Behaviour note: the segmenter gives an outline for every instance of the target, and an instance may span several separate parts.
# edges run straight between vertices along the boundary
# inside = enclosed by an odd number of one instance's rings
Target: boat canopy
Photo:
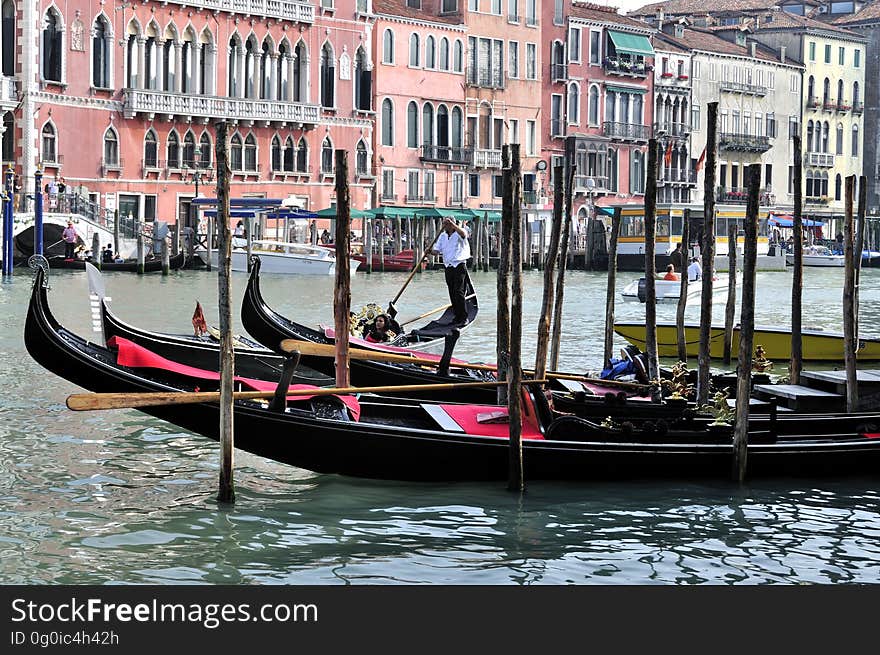
[[[793,221],[793,216],[787,215],[774,214],[770,213],[768,216],[768,225],[773,227],[792,228],[794,224]],[[802,218],[802,224],[806,227],[819,227],[823,226],[823,222],[804,218]]]

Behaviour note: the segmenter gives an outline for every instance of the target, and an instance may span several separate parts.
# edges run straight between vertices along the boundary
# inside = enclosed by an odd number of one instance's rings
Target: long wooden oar
[[[67,397],[67,407],[72,410],[80,411],[149,407],[154,406],[220,402],[220,392],[160,392],[126,393],[95,393],[73,394]],[[367,393],[380,393],[445,390],[476,387],[498,386],[507,382],[487,381],[486,382],[446,383],[415,385],[303,389],[299,390],[290,390],[285,394],[289,397],[302,396],[319,396]],[[274,399],[274,391],[242,391],[233,393],[234,400]],[[540,384],[546,381],[528,381],[529,384]]]
[[[406,321],[399,323],[402,326],[404,326],[424,318],[431,315],[447,309],[453,306],[450,302],[446,304],[441,306]],[[476,297],[476,294],[470,294],[472,295],[466,296],[465,301]]]
[[[422,365],[435,367],[439,366],[439,360],[415,357],[410,355],[358,348],[354,348],[349,351],[349,358],[359,360]],[[327,357],[333,357],[335,353],[335,347],[331,345],[287,339],[281,342],[281,350],[288,353],[298,352],[303,355]],[[594,383],[603,386],[640,390],[650,389],[650,385],[645,384],[595,378],[572,373],[556,372],[547,372],[544,377]],[[493,365],[456,362],[450,365],[454,368],[459,368],[492,372],[497,372],[497,367]],[[534,370],[524,370],[523,374],[534,374]]]
[[[408,277],[395,297],[390,301],[387,312],[392,318],[397,315],[394,306],[403,293],[406,288],[413,278],[423,262],[433,249],[433,247],[439,238],[443,231],[442,229],[437,232],[430,245],[425,251],[422,257],[413,268]]]

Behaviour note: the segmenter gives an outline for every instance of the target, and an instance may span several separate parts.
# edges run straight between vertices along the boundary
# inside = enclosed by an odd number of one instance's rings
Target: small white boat
[[[843,267],[845,264],[845,256],[842,254],[834,254],[828,247],[815,245],[803,248],[803,265],[817,267]],[[794,254],[790,253],[786,255],[786,262],[789,266],[794,264]]]
[[[252,254],[259,256],[262,262],[261,271],[267,273],[319,275],[334,275],[336,266],[335,251],[302,243],[272,241],[268,240],[253,240],[252,245]],[[231,267],[233,271],[247,272],[247,253],[243,239],[234,238]],[[358,260],[350,259],[350,270],[353,277],[359,264]],[[213,251],[211,255],[212,265],[217,266],[218,258],[217,252]]]
[[[679,280],[670,280],[656,279],[655,284],[656,303],[673,303],[677,304],[680,296],[681,284]],[[646,303],[645,285],[647,280],[643,277],[628,284],[621,292],[625,301]],[[698,302],[702,294],[702,279],[694,281],[689,281],[687,291],[687,303]],[[713,297],[722,293],[726,296],[728,284],[728,277],[720,274],[713,282]]]

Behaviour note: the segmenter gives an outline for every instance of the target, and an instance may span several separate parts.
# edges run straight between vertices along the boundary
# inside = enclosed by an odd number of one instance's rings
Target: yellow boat
[[[844,361],[844,334],[804,329],[802,333],[803,359],[813,361]],[[788,360],[791,356],[791,331],[779,328],[755,327],[754,344],[763,346],[766,358],[772,360]],[[675,323],[657,323],[658,357],[678,357],[677,332]],[[619,322],[614,325],[615,332],[640,349],[645,350],[645,323]],[[865,361],[880,360],[880,339],[859,339],[858,359]],[[723,358],[724,327],[712,326],[710,330],[710,357]],[[688,356],[699,356],[699,325],[689,324],[685,326],[686,347]],[[732,353],[735,358],[739,347],[739,328],[735,327],[733,336]]]

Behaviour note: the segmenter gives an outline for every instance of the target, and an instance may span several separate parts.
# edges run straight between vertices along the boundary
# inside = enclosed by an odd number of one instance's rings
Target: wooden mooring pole
[[[214,248],[213,238],[214,232],[214,219],[210,216],[208,216],[206,222],[207,227],[206,240],[206,271],[212,271],[212,252]]]
[[[524,470],[522,444],[522,364],[521,357],[523,296],[522,253],[517,252],[522,241],[519,233],[522,228],[522,182],[519,144],[510,144],[510,173],[512,231],[511,238],[513,244],[511,282],[510,347],[508,397],[509,435],[509,467],[508,490],[520,492],[524,490]]]
[[[218,501],[222,503],[234,503],[235,497],[233,476],[234,436],[234,397],[234,339],[232,329],[231,288],[231,236],[229,224],[230,220],[230,171],[228,163],[228,123],[218,122],[216,128],[217,198],[218,252],[218,283],[221,379],[220,384],[220,442],[221,456]]]
[[[142,233],[143,227],[141,223],[137,221],[137,235],[136,239],[137,249],[137,275],[143,275],[145,271],[145,245],[143,231]]]
[[[846,406],[847,412],[857,411],[858,399],[857,364],[856,356],[858,344],[855,329],[855,271],[856,267],[854,245],[853,205],[856,179],[856,175],[849,175],[845,181],[844,243],[845,277],[843,291],[844,359],[846,375]]]
[[[761,164],[753,164],[748,167],[748,195],[744,231],[743,286],[740,327],[736,405],[733,452],[733,478],[741,482],[745,479],[747,463],[752,356],[754,332],[755,285]]]
[[[683,258],[684,262],[681,273],[681,281],[679,299],[677,304],[676,317],[678,359],[683,362],[687,362],[687,353],[685,331],[685,311],[687,303],[688,283],[688,268],[690,259],[689,238],[690,209],[683,209],[682,228],[682,248],[684,253]]]
[[[100,240],[100,235],[96,232],[94,232],[92,240],[91,253],[92,251],[91,263],[100,271],[102,267],[102,262]]]
[[[348,179],[347,151],[338,148],[335,152],[335,185],[337,204],[337,213],[335,242],[336,264],[334,301],[335,353],[335,381],[338,388],[350,387],[349,356],[350,306],[351,300],[350,285],[351,281],[350,272],[350,193]],[[367,262],[371,261],[372,253],[367,252]]]
[[[738,229],[736,224],[729,225],[728,242],[728,293],[725,311],[725,325],[723,351],[724,364],[729,365],[731,361],[731,356],[735,315],[736,289],[737,233]]]
[[[648,363],[648,375],[651,381],[659,380],[659,368],[657,348],[656,315],[656,265],[655,256],[656,210],[657,140],[652,138],[648,142],[644,216],[645,226],[645,293],[646,347]]]
[[[700,341],[698,361],[697,403],[700,407],[708,403],[710,382],[710,335],[712,316],[712,295],[714,272],[715,240],[715,211],[717,140],[717,124],[718,102],[709,102],[707,108],[707,136],[704,183],[703,239],[701,245],[702,267],[702,276],[700,326]]]
[[[498,364],[498,381],[508,380],[508,362],[510,347],[510,274],[512,251],[512,216],[510,166],[510,146],[504,145],[502,149],[502,210],[500,227],[501,235],[499,242],[497,277],[496,283],[497,303],[496,338],[496,357]],[[506,384],[497,387],[497,400],[499,405],[507,406],[508,390]]]
[[[608,274],[606,294],[606,314],[603,359],[603,366],[612,358],[614,331],[616,282],[617,264],[617,249],[621,218],[621,207],[614,207],[611,229],[608,264]]]
[[[572,188],[575,171],[574,163],[568,162],[568,169],[565,179],[565,186],[564,190],[565,196],[558,268],[556,287],[556,298],[554,304],[551,343],[550,369],[558,371],[558,363],[561,345],[561,333],[563,317],[563,310],[566,264],[568,258],[571,230],[572,200]]]
[[[553,312],[555,272],[555,268],[559,254],[560,234],[562,228],[563,196],[563,166],[556,166],[554,170],[554,201],[550,239],[545,261],[542,265],[543,271],[543,292],[541,312],[539,317],[535,366],[535,379],[543,379],[546,369],[550,334],[551,318]],[[542,235],[547,231],[542,226]],[[543,249],[540,256],[544,256]],[[564,266],[564,261],[559,264]]]
[[[794,198],[793,221],[793,270],[791,304],[791,333],[790,384],[799,385],[802,368],[802,304],[803,282],[803,222],[802,215],[803,201],[802,186],[803,174],[801,136],[796,133],[792,136],[793,146],[793,184]]]
[[[867,204],[867,177],[863,175],[859,177],[858,192],[859,197],[855,230],[855,251],[854,255],[855,271],[854,298],[854,308],[853,312],[854,322],[854,332],[856,343],[859,344],[859,316],[860,294],[860,273],[864,261],[865,239],[865,228]]]
[[[167,238],[163,238],[160,245],[161,254],[162,276],[168,276],[170,273],[170,250],[168,240]]]

